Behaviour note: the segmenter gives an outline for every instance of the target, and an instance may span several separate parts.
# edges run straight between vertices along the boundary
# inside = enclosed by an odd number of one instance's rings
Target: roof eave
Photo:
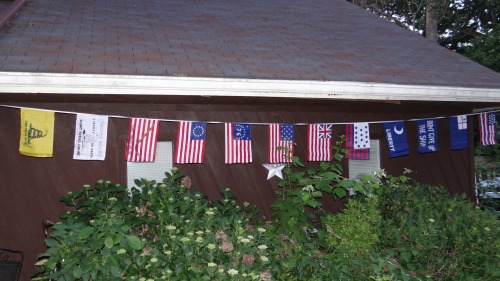
[[[345,100],[358,100],[401,101],[405,100],[432,101],[474,102],[500,102],[500,89],[494,88],[475,88],[393,84],[341,81],[278,80],[222,78],[210,78],[166,76],[115,75],[93,74],[10,72],[0,72],[0,93],[34,93],[70,95],[74,94],[95,95],[148,95],[171,96],[231,96],[254,97],[270,97]]]

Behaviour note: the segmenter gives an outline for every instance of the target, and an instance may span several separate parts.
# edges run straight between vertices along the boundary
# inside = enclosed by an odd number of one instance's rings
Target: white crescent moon
[[[398,131],[396,126],[395,125],[393,129],[396,134],[401,135],[403,133],[404,129],[404,127],[403,127],[399,130]]]

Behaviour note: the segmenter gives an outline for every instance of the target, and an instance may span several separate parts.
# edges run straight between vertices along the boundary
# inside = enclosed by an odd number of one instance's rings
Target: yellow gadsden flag
[[[45,111],[28,109],[21,108],[21,131],[19,151],[23,155],[35,157],[52,157],[53,151],[54,129],[54,119],[55,115],[54,112]]]

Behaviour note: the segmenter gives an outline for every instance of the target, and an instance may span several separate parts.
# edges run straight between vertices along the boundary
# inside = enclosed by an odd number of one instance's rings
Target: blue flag
[[[417,120],[418,134],[418,153],[422,153],[438,152],[437,131],[437,123],[436,119],[428,119],[424,120]]]
[[[456,150],[464,149],[468,148],[468,136],[467,115],[460,115],[458,116],[453,116],[449,117],[450,136],[451,142],[451,149]]]
[[[407,140],[405,129],[403,121],[397,121],[393,122],[384,122],[384,129],[387,143],[389,151],[390,157],[397,157],[404,156],[409,154],[409,150]]]

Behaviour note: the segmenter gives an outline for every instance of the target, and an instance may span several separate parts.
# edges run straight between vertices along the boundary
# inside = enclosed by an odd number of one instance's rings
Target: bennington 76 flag
[[[225,123],[225,164],[246,163],[252,163],[251,133],[251,124],[233,123]]]

